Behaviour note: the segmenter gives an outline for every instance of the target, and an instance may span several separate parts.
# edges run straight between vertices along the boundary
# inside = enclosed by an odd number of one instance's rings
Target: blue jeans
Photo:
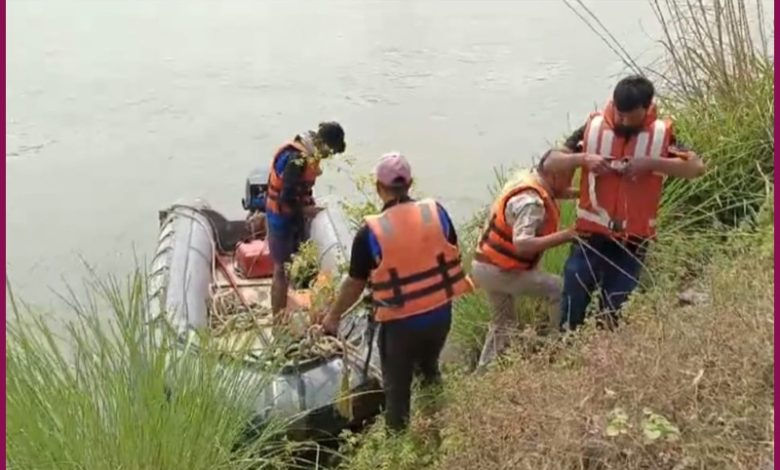
[[[617,323],[619,310],[637,285],[645,254],[645,244],[639,246],[620,243],[608,238],[599,236],[591,236],[572,246],[572,250],[565,264],[563,276],[563,290],[560,308],[562,330],[568,323],[568,328],[575,329],[582,324],[594,290],[599,287],[601,293],[599,303],[600,317],[607,320],[612,328]]]

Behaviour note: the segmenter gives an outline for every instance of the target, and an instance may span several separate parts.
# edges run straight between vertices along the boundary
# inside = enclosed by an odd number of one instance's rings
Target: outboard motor
[[[257,168],[250,173],[246,179],[245,192],[245,197],[241,199],[243,208],[251,213],[258,212],[265,212],[266,206],[266,201],[268,186],[269,173],[267,169],[263,168]]]

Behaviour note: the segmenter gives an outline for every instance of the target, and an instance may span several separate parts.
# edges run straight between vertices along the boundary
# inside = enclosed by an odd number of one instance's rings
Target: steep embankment
[[[478,379],[461,380],[451,391],[451,401],[440,417],[445,438],[439,464],[441,468],[591,468],[756,468],[771,455],[773,428],[773,346],[774,260],[772,245],[724,251],[722,261],[711,264],[697,284],[702,297],[697,305],[683,305],[662,286],[639,296],[627,310],[630,321],[618,334],[590,330],[569,344],[551,347],[540,354],[515,361],[505,369]]]
[[[390,439],[380,425],[369,433],[349,464],[354,469],[466,468],[470,469],[653,468],[758,468],[772,459],[773,427],[774,257],[772,224],[757,234],[735,238],[728,248],[718,249],[718,260],[705,268],[695,284],[694,304],[680,301],[665,282],[635,298],[626,310],[628,322],[616,333],[588,329],[566,342],[548,346],[537,354],[516,355],[508,364],[483,376],[450,376],[441,411],[433,418],[417,413],[410,434]]]

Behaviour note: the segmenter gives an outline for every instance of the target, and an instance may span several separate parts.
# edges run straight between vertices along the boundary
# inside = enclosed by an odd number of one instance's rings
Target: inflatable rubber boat
[[[209,332],[215,294],[235,292],[243,303],[270,309],[270,291],[272,271],[270,255],[263,239],[253,239],[248,232],[246,219],[229,220],[200,199],[186,204],[175,204],[159,213],[160,225],[159,237],[149,276],[149,324],[159,324],[160,319],[177,334],[179,348],[190,347],[199,340],[197,332]],[[368,306],[360,304],[341,322],[339,336],[350,352],[286,364],[271,377],[250,360],[246,360],[246,373],[257,375],[258,383],[263,383],[255,408],[255,424],[260,425],[273,417],[289,420],[291,431],[332,433],[349,426],[355,425],[379,413],[383,400],[376,334]],[[314,216],[308,228],[308,238],[316,249],[320,275],[339,276],[339,266],[348,261],[352,236],[348,220],[335,200],[317,200],[324,209]],[[267,177],[260,171],[251,174],[247,181],[247,194],[242,204],[246,210],[264,212],[263,199]],[[307,308],[307,291],[291,290],[288,299],[288,308]],[[348,414],[335,404],[339,396],[343,396],[346,379],[351,398]]]

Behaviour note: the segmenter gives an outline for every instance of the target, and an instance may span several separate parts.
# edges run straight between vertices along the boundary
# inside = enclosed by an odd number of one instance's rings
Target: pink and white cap
[[[407,185],[411,183],[411,169],[409,164],[405,157],[398,152],[390,152],[382,155],[374,170],[378,182],[385,186]]]

